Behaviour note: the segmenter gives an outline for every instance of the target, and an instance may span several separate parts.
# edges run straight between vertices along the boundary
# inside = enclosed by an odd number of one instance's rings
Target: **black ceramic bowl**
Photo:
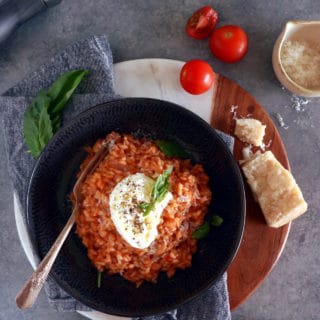
[[[137,316],[157,314],[172,309],[198,295],[215,282],[226,270],[236,253],[243,233],[245,213],[245,201],[243,183],[237,164],[227,146],[218,135],[207,123],[191,112],[177,105],[164,101],[140,98],[129,98],[114,101],[99,105],[81,114],[56,134],[45,149],[35,166],[29,186],[27,207],[28,221],[36,250],[41,258],[46,254],[66,222],[71,212],[69,195],[73,187],[80,164],[85,156],[84,146],[92,145],[98,138],[102,138],[112,131],[131,134],[152,139],[164,139],[177,142],[191,153],[194,161],[202,164],[210,178],[210,186],[213,196],[208,215],[217,214],[223,217],[224,223],[218,228],[214,228],[207,238],[199,241],[198,249],[192,260],[192,267],[179,271],[170,279],[163,273],[159,276],[157,284],[144,282],[139,288],[118,275],[110,276],[104,273],[101,288],[97,288],[97,271],[88,258],[86,249],[73,228],[53,267],[51,275],[66,292],[86,305],[104,313],[126,316]]]

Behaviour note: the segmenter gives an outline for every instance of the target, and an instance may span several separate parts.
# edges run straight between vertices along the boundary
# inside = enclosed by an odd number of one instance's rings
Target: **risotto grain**
[[[89,258],[99,271],[105,270],[111,274],[120,274],[128,280],[133,282],[138,286],[144,281],[156,282],[159,272],[165,271],[169,277],[173,276],[177,268],[183,269],[191,266],[192,256],[197,248],[197,241],[192,238],[192,234],[204,221],[211,198],[211,194],[208,184],[209,179],[201,165],[192,165],[190,160],[185,160],[166,157],[151,140],[137,139],[130,135],[120,135],[116,133],[111,133],[105,139],[118,139],[109,153],[94,172],[87,179],[83,185],[81,190],[83,197],[77,219],[77,232],[88,251]],[[123,178],[139,172],[155,179],[169,166],[173,166],[173,171],[170,177],[170,191],[173,195],[173,198],[163,212],[158,229],[158,236],[147,249],[137,249],[130,246],[117,231],[110,216],[109,201],[109,196],[113,189]],[[80,170],[84,168],[101,146],[103,140],[98,140],[92,148],[87,148],[89,155],[81,165]]]

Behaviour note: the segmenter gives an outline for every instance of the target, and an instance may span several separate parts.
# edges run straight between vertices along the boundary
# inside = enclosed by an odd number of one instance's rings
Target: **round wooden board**
[[[211,123],[214,127],[232,135],[234,131],[234,124],[233,115],[230,111],[232,105],[238,106],[237,117],[250,115],[254,118],[259,119],[267,125],[266,136],[264,140],[266,145],[271,138],[272,142],[269,148],[286,168],[290,168],[283,144],[273,122],[263,109],[247,92],[234,82],[220,75],[216,75],[216,81],[213,92],[209,90],[204,94],[195,97],[186,93],[181,89],[178,74],[184,62],[164,59],[143,59],[123,62],[115,64],[115,85],[117,94],[124,96],[157,98],[170,101],[184,106],[196,113],[205,120]],[[233,310],[246,300],[257,288],[272,269],[280,255],[286,241],[290,226],[288,225],[278,229],[269,228],[265,222],[259,206],[255,203],[248,187],[246,186],[247,209],[246,224],[243,239],[237,255],[228,270],[228,281],[230,305]],[[15,195],[15,217],[20,240],[31,265],[36,265],[32,252],[28,233],[23,222],[19,204]],[[94,311],[80,311],[79,313],[92,320],[108,320],[121,318]],[[244,145],[236,139],[234,154],[236,159],[241,159],[241,151]]]
[[[246,223],[243,238],[238,252],[234,260],[228,270],[228,285],[231,311],[233,310],[245,301],[257,288],[272,269],[280,256],[286,242],[290,227],[290,224],[277,229],[268,227],[259,206],[254,200],[249,187],[246,183]],[[250,94],[234,82],[218,74],[215,81],[210,125],[233,136],[235,124],[234,115],[232,111],[232,106],[237,106],[234,109],[237,118],[254,118],[259,120],[266,125],[266,133],[264,139],[266,145],[270,144],[265,150],[271,150],[284,167],[290,170],[289,164],[284,145],[276,128],[273,122],[269,116]],[[234,155],[237,160],[242,159],[242,150],[245,144],[235,139]]]

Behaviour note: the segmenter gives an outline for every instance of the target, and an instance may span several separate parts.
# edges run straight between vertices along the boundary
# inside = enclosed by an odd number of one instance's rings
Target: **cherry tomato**
[[[247,52],[248,48],[248,38],[244,30],[239,27],[240,26],[227,25],[214,30],[211,36],[210,41],[210,47],[212,54],[222,61],[230,63],[236,62],[243,58]]]
[[[208,37],[212,32],[216,25],[218,21],[218,13],[214,9],[209,6],[205,6],[194,12],[192,16],[188,20],[186,26],[186,31],[189,36],[193,38],[199,39],[203,39]]]
[[[188,92],[195,95],[201,94],[207,91],[211,86],[214,80],[214,72],[210,65],[206,62],[202,60],[190,60],[184,64],[181,70],[180,75],[180,82],[183,88]]]

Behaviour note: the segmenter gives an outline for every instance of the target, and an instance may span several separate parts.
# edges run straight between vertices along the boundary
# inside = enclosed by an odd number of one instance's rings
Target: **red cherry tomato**
[[[212,32],[216,25],[218,21],[218,13],[214,9],[209,6],[205,6],[194,12],[192,16],[188,20],[186,26],[186,31],[189,36],[193,38],[199,39],[203,39],[208,37]]]
[[[210,65],[206,62],[202,60],[191,60],[184,64],[181,70],[180,75],[180,82],[183,88],[188,92],[195,95],[201,94],[207,91],[211,86],[214,80],[214,72]]]
[[[211,36],[210,41],[210,48],[213,55],[222,61],[230,63],[236,62],[243,58],[247,52],[248,48],[248,38],[244,30],[237,26],[227,25],[214,30]]]

